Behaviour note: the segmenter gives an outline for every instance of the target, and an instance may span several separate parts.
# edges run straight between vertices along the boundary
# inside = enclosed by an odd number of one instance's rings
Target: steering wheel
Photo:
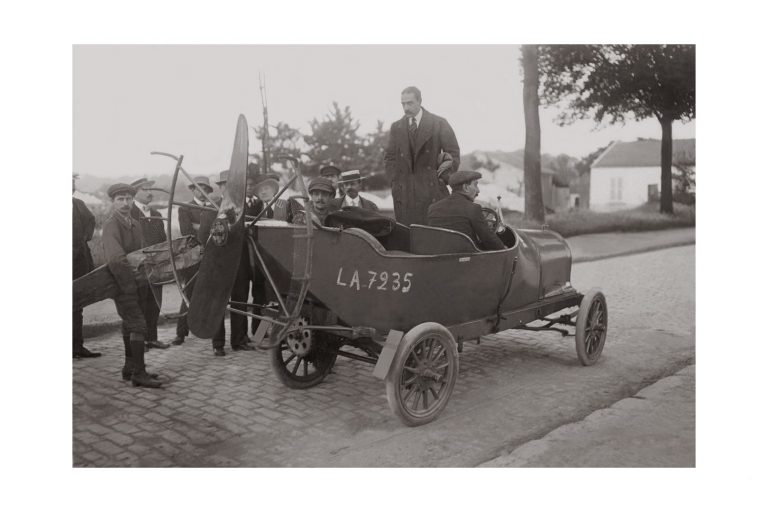
[[[498,215],[496,211],[490,208],[482,207],[482,214],[484,219],[488,225],[492,232],[496,233],[500,225],[501,220]]]

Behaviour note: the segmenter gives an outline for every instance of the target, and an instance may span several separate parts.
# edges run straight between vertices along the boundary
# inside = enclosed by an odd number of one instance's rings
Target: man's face
[[[202,202],[206,201],[205,195],[203,193],[201,189],[195,188],[193,190],[194,196],[197,200]],[[205,192],[209,193],[208,191]]]
[[[221,183],[217,186],[219,186],[219,190],[222,197],[226,194],[226,182],[222,183]]]
[[[356,198],[358,196],[361,183],[361,180],[354,180],[341,185],[345,188],[345,194],[352,198]]]
[[[404,112],[407,117],[412,117],[417,115],[421,107],[421,102],[417,100],[415,93],[405,93],[401,95],[401,102]]]
[[[256,189],[257,189],[255,180],[252,178],[247,178],[246,183],[246,197],[252,197],[256,195]]]
[[[262,183],[256,187],[256,194],[262,201],[267,202],[271,200],[274,196],[276,192],[272,184],[266,183]]]
[[[142,188],[138,190],[135,197],[135,200],[145,205],[149,204],[153,198],[153,194],[146,189]]]
[[[316,211],[320,213],[324,213],[327,209],[329,205],[331,198],[331,194],[326,191],[322,190],[314,190],[310,192],[311,200]]]
[[[473,199],[477,197],[479,193],[479,180],[473,180],[464,186],[464,191]]]
[[[117,195],[112,199],[113,207],[118,212],[123,215],[129,215],[134,198],[134,196],[128,193],[122,193]]]

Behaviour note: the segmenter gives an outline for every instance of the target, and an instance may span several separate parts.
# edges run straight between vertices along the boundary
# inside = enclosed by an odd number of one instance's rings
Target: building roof
[[[595,160],[591,167],[647,167],[660,166],[661,150],[661,141],[657,139],[645,139],[632,142],[624,142],[618,141],[611,144],[600,157]],[[695,165],[695,139],[673,140],[673,165]]]

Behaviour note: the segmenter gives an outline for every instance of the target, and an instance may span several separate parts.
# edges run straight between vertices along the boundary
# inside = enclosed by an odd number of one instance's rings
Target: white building
[[[648,139],[631,142],[614,142],[599,156],[591,166],[590,186],[590,210],[607,211],[633,208],[644,204],[650,200],[658,200],[661,186],[661,140]],[[673,174],[676,166],[685,165],[695,171],[695,139],[673,140]]]

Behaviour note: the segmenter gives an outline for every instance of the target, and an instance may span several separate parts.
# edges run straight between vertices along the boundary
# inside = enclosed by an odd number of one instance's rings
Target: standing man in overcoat
[[[145,246],[149,246],[164,242],[167,238],[164,222],[159,211],[149,205],[153,197],[149,189],[155,182],[146,178],[141,178],[129,184],[136,190],[130,216],[137,221],[141,227]],[[158,341],[157,327],[162,301],[162,286],[149,285],[152,293],[146,295],[139,305],[143,310],[147,326],[147,333],[145,343],[147,348],[168,349],[169,344]]]
[[[427,210],[431,204],[449,195],[446,184],[451,174],[459,169],[460,151],[456,137],[449,123],[443,118],[426,111],[421,105],[422,99],[419,89],[411,86],[404,89],[401,94],[401,102],[405,116],[391,125],[388,145],[385,155],[385,167],[391,182],[395,216],[397,221],[406,225],[415,224],[427,224]]]
[[[83,201],[73,197],[73,280],[86,274],[93,270],[93,262],[90,249],[87,243],[92,237],[95,227],[95,218]],[[102,356],[100,352],[92,352],[84,347],[83,328],[83,309],[73,310],[73,358],[89,358]],[[73,182],[72,193],[75,193],[75,181],[79,176],[73,173]]]

